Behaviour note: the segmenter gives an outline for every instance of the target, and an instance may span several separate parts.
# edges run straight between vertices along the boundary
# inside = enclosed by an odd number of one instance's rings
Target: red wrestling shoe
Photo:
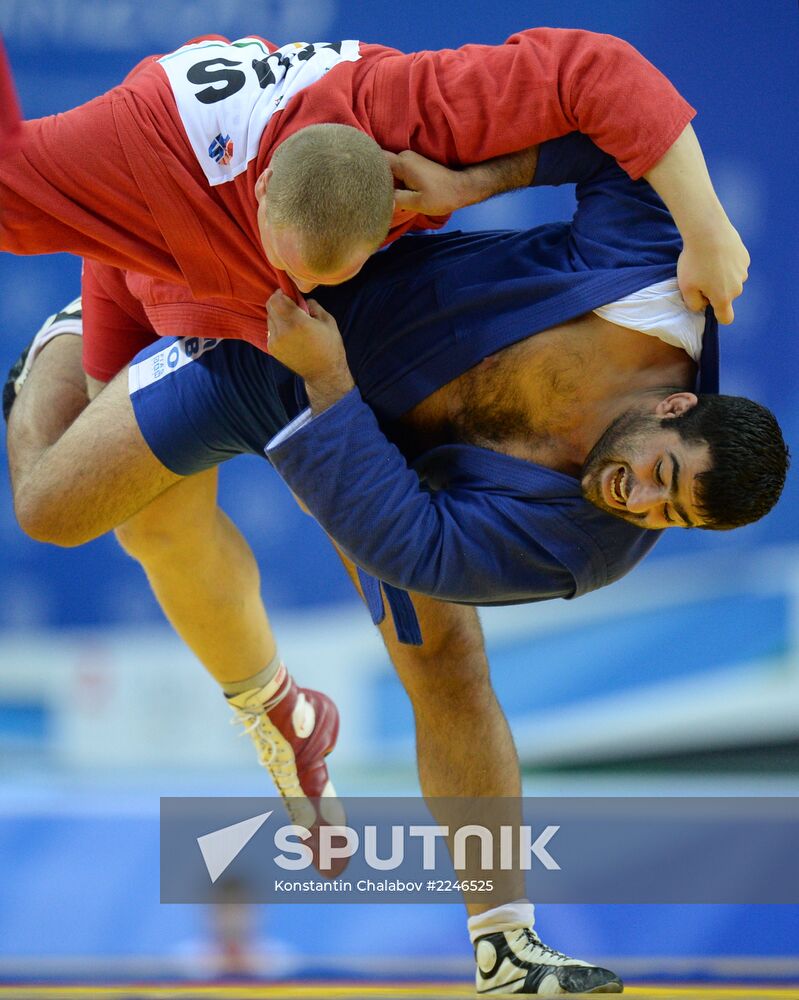
[[[320,825],[341,826],[347,820],[328,773],[326,757],[335,747],[339,726],[338,711],[333,701],[323,693],[298,687],[287,672],[277,691],[265,703],[260,688],[227,698],[236,715],[235,721],[243,723],[257,749],[259,761],[269,772],[279,792],[283,798],[292,823],[308,828],[312,835],[308,843],[314,854],[314,862],[322,874],[331,878],[344,868],[339,861],[335,863],[335,869],[322,869],[319,864],[318,847],[318,830]]]

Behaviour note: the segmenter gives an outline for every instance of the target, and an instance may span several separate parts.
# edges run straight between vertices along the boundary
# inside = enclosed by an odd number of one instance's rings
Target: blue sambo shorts
[[[163,338],[140,352],[131,363],[129,373],[129,390],[135,416],[147,444],[161,463],[178,475],[189,475],[212,467],[236,455],[248,453],[264,456],[264,449],[269,440],[308,404],[302,382],[276,360],[243,341],[227,339]]]

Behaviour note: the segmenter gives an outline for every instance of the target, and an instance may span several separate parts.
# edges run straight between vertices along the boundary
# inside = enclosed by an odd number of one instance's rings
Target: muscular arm
[[[395,205],[401,209],[430,216],[443,216],[463,207],[478,203],[500,194],[528,186],[533,182],[538,156],[538,146],[512,153],[461,169],[449,169],[409,149],[396,154],[387,154],[393,174],[405,187],[395,192]]]
[[[700,310],[711,304],[720,323],[729,324],[735,319],[731,301],[741,294],[743,285],[748,276],[749,254],[726,214],[714,190],[697,137],[689,124],[661,159],[644,176],[669,209],[683,239],[684,249],[678,263],[678,280],[685,302],[691,309]]]
[[[415,189],[423,164],[407,151],[461,172],[450,180],[455,194],[420,201],[400,196],[398,206],[437,216],[531,182],[536,145],[576,130],[587,135],[636,179],[656,165],[685,129],[695,112],[664,76],[629,44],[612,36],[577,30],[539,28],[518,32],[501,45],[468,45],[456,50],[428,51],[382,59],[375,73],[375,99],[370,116],[373,135],[384,148],[399,156],[391,164],[407,188]]]
[[[714,190],[699,143],[691,126],[687,125],[679,137],[662,158],[644,176],[670,211],[684,242],[684,249],[678,264],[678,279],[681,291],[688,307],[698,311],[711,304],[720,323],[729,324],[734,320],[732,301],[740,295],[748,274],[749,254],[727,216]],[[536,146],[465,168],[452,170],[408,150],[398,154],[388,154],[393,173],[406,188],[395,193],[396,207],[430,216],[440,216],[499,194],[531,185],[535,177],[540,147]]]
[[[501,45],[466,45],[459,49],[423,52],[381,59],[375,74],[376,100],[371,114],[374,138],[385,148],[397,152],[407,148],[451,167],[464,167],[522,150],[572,131],[584,132],[636,180],[659,161],[694,116],[694,111],[662,73],[622,39],[586,31],[539,28],[518,32]]]
[[[541,28],[518,33],[501,46],[469,45],[457,50],[418,53],[403,60],[385,60],[377,72],[386,98],[405,85],[407,118],[395,114],[391,125],[377,120],[375,136],[388,148],[399,151],[391,167],[410,192],[397,195],[397,206],[436,217],[503,192],[528,185],[535,171],[535,145],[574,130],[585,133],[635,179],[645,176],[671,212],[686,245],[677,276],[688,307],[702,310],[709,301],[722,324],[733,321],[732,300],[741,293],[749,262],[749,255],[715,195],[698,141],[689,123],[694,113],[667,79],[630,45],[615,37],[583,31]],[[422,156],[459,169],[448,178],[425,167]]]
[[[76,336],[57,337],[42,353],[11,410],[7,440],[15,510],[22,529],[38,540],[66,546],[80,545],[124,523],[151,500],[182,479],[164,467],[147,447],[134,418],[127,389],[127,370],[123,371],[90,405],[86,406],[85,381],[81,366],[81,342]]]

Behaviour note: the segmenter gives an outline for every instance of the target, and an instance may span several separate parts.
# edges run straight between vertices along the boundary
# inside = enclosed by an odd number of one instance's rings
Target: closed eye
[[[653,477],[657,485],[664,486],[665,484],[662,473],[663,460],[660,459],[654,469],[654,473]],[[664,504],[663,513],[663,517],[667,524],[672,525],[677,523],[674,518],[670,516],[668,504]]]

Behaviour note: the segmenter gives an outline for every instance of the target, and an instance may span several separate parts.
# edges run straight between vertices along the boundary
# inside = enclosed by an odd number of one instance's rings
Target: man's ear
[[[698,401],[697,395],[690,392],[684,391],[682,392],[674,393],[659,402],[655,409],[655,415],[660,418],[665,419],[672,419],[681,416],[697,405]]]
[[[268,184],[273,172],[271,166],[268,166],[262,173],[256,182],[254,191],[256,197],[260,202],[266,194]]]

